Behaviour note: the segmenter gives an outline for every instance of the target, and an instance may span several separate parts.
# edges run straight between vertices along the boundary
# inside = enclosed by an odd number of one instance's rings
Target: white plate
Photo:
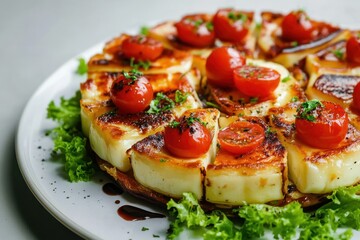
[[[16,142],[16,152],[20,169],[29,187],[42,205],[57,219],[70,229],[84,238],[93,239],[165,239],[169,222],[166,218],[156,219],[149,219],[142,221],[126,221],[117,214],[117,210],[120,206],[127,205],[137,206],[143,209],[164,214],[163,210],[136,199],[126,194],[115,196],[106,195],[102,190],[103,185],[110,179],[102,173],[98,173],[93,181],[85,183],[70,183],[63,174],[63,164],[50,160],[51,151],[53,144],[50,138],[45,136],[45,132],[56,125],[46,118],[46,110],[48,103],[52,100],[58,101],[61,96],[69,97],[74,95],[75,91],[79,88],[79,84],[84,81],[85,77],[75,74],[78,63],[78,56],[66,63],[44,82],[29,101],[23,113],[18,130]],[[79,56],[87,59],[92,55],[101,51],[103,43],[100,43]],[[354,231],[354,239],[360,239],[360,233]],[[142,231],[143,226],[150,230]],[[156,238],[152,235],[157,235],[161,238]],[[114,202],[120,200],[119,205]]]

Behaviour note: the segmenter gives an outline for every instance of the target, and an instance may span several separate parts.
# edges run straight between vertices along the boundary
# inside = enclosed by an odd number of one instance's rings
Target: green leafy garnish
[[[344,58],[344,51],[339,49],[337,49],[331,52],[337,57],[335,58],[338,58],[339,60],[343,60]]]
[[[171,199],[167,205],[171,218],[171,223],[167,234],[168,239],[175,239],[185,228],[203,235],[203,239],[255,239],[264,237],[265,232],[271,233],[275,239],[313,239],[351,239],[352,235],[351,229],[360,229],[360,195],[360,185],[353,187],[345,187],[337,189],[328,197],[331,201],[312,213],[305,212],[298,202],[293,202],[285,206],[281,207],[272,206],[264,204],[255,204],[245,205],[234,210],[237,215],[236,224],[225,216],[225,214],[219,211],[214,211],[209,213],[205,213],[200,206],[194,195],[190,193],[184,193],[182,198],[178,203]],[[340,228],[349,228],[344,231],[336,232]]]
[[[141,231],[148,231],[149,229],[150,228],[144,227],[142,227]]]
[[[140,34],[146,36],[148,35],[150,30],[149,27],[145,26],[142,26],[140,29]]]
[[[297,110],[297,115],[294,117],[307,120],[311,122],[314,122],[316,119],[318,114],[317,114],[316,110],[321,107],[323,107],[323,105],[319,100],[315,99],[302,103],[300,106]]]
[[[169,125],[171,128],[178,128],[176,127],[180,126],[180,122],[173,120],[175,121],[170,122]]]
[[[50,102],[47,109],[47,118],[51,119],[58,122],[58,126],[47,132],[52,137],[54,144],[53,154],[58,158],[63,159],[65,164],[64,167],[69,180],[73,182],[82,181],[89,181],[94,173],[95,171],[94,165],[87,151],[87,146],[88,140],[82,133],[81,127],[80,108],[80,102],[81,96],[80,91],[77,91],[75,95],[69,99],[61,98],[59,107],[55,105],[54,101]]]
[[[240,13],[233,12],[229,12],[227,17],[232,20],[234,21],[238,21],[239,20],[243,22],[243,23],[247,21],[248,18],[247,15]]]
[[[131,84],[137,80],[138,80],[139,77],[143,76],[143,73],[139,71],[136,69],[132,69],[132,70],[128,72],[122,71],[123,76],[127,79],[131,80],[130,84]]]
[[[159,92],[153,100],[151,101],[149,111],[148,109],[147,113],[154,114],[158,114],[162,112],[168,111],[174,108],[175,104],[175,102],[164,94],[160,92]]]
[[[256,97],[251,97],[249,100],[250,103],[257,103],[259,99]]]
[[[205,103],[207,107],[210,107],[220,109],[220,106],[217,104],[212,102],[206,101]]]
[[[299,100],[298,96],[295,96],[291,98],[290,102],[295,102],[299,101]]]
[[[81,58],[79,58],[78,61],[79,61],[79,65],[78,65],[76,73],[80,75],[83,75],[87,73],[88,69],[87,63],[86,63],[85,59]]]
[[[130,58],[130,62],[129,63],[130,67],[131,67],[136,70],[137,70],[141,68],[145,69],[143,70],[148,70],[150,68],[151,64],[151,62],[147,60],[148,61],[142,61],[140,60],[135,62],[135,59],[134,58]]]
[[[175,95],[175,102],[181,104],[185,102],[190,94],[191,93],[180,91],[181,90],[176,90]]]
[[[291,81],[291,78],[289,74],[288,76],[282,79],[281,82],[285,83],[289,81],[290,79]]]
[[[296,47],[300,44],[296,41],[294,41],[289,44],[293,47]]]

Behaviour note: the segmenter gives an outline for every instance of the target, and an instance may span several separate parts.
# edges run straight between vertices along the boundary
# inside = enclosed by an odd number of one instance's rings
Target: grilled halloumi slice
[[[110,111],[115,108],[110,99],[109,91],[113,82],[121,73],[98,72],[89,74],[87,81],[81,84],[80,88],[82,96],[81,103],[81,110],[82,128],[85,136],[88,136],[91,123],[95,119],[102,114]],[[183,108],[197,108],[201,106],[201,104],[196,92],[193,87],[195,85],[199,83],[199,76],[198,71],[194,69],[184,74],[179,73],[173,74],[156,74],[146,75],[152,85],[154,92],[169,92],[170,96],[174,94],[170,92],[178,89],[185,93],[189,94],[186,102],[182,104]],[[184,110],[181,108],[176,107],[174,109],[174,113],[177,117],[182,114]]]
[[[189,110],[184,113],[185,116],[191,116],[199,118],[203,122],[207,122],[206,126],[210,131],[213,139],[212,144],[208,152],[202,156],[194,159],[181,158],[173,156],[167,151],[164,142],[163,132],[152,135],[135,144],[131,149],[131,163],[135,179],[144,186],[170,197],[180,198],[183,192],[192,192],[200,200],[204,195],[203,190],[204,172],[207,166],[212,160],[215,154],[218,125],[219,111],[215,109],[199,109],[195,110]]]
[[[258,45],[264,56],[272,61],[279,63],[288,68],[292,66],[297,63],[308,55],[319,51],[334,43],[343,38],[342,34],[347,34],[341,30],[337,27],[329,25],[331,24],[322,23],[328,25],[328,31],[323,34],[320,38],[312,42],[305,44],[300,45],[296,42],[290,42],[284,41],[281,37],[281,23],[285,15],[268,12],[264,12],[261,14],[262,18],[262,23],[260,33],[258,40]]]
[[[229,205],[242,205],[246,203],[266,203],[275,200],[279,200],[283,199],[287,191],[288,180],[287,177],[287,153],[285,149],[281,144],[274,133],[268,131],[264,141],[255,151],[238,156],[234,155],[220,148],[217,152],[214,162],[208,165],[206,172],[205,186],[206,196],[206,200],[211,203]],[[224,118],[219,121],[222,128],[234,121],[248,121],[260,124],[265,129],[269,128],[263,119],[255,117],[250,117],[244,118],[232,117],[228,119]]]
[[[360,153],[360,133],[353,125],[349,124],[349,128],[345,138],[336,148],[330,149],[319,149],[308,146],[297,139],[294,125],[296,112],[300,102],[293,102],[284,107],[271,109],[270,112],[270,120],[272,129],[276,130],[280,140],[288,152],[288,158],[289,178],[296,186],[299,191],[303,193],[310,193],[321,194],[328,193],[339,187],[354,185],[360,181],[360,163],[359,159]]]
[[[103,53],[96,54],[89,59],[88,66],[88,73],[99,72],[114,72],[129,71],[134,68],[136,62],[132,62],[132,61],[123,57],[121,51],[121,45],[124,39],[130,36],[128,35],[124,34],[120,36],[113,39],[106,44],[103,50]],[[159,58],[153,61],[147,61],[143,62],[143,65],[139,65],[139,70],[143,71],[146,74],[177,73],[177,72],[184,73],[191,69],[193,59],[192,55],[184,51],[174,49],[164,48],[163,52]]]
[[[250,116],[265,116],[270,108],[282,106],[294,99],[303,99],[304,95],[303,91],[297,82],[287,69],[277,63],[269,62],[261,60],[247,59],[247,64],[260,66],[274,69],[282,76],[279,85],[275,90],[273,96],[261,99],[255,98],[251,98],[242,94],[236,89],[226,89],[213,86],[209,86],[210,96],[220,106],[220,110],[228,114]]]
[[[109,86],[112,84],[105,84],[101,76],[108,75],[106,79],[110,82],[114,80],[115,73],[109,74],[104,73],[95,75],[99,78],[90,79],[82,85],[85,98],[81,100],[81,114],[84,134],[89,136],[91,146],[94,151],[99,157],[108,162],[122,171],[128,171],[130,168],[129,158],[126,152],[133,144],[150,135],[162,130],[164,126],[176,117],[181,115],[188,109],[198,108],[202,105],[188,80],[187,76],[179,73],[173,74],[146,75],[154,89],[155,95],[160,92],[165,95],[174,102],[174,108],[164,113],[152,114],[144,112],[130,115],[119,114],[110,99],[107,87],[101,86]],[[180,103],[176,101],[176,93],[177,89],[187,95],[185,101]]]
[[[320,55],[311,55],[307,57],[306,62],[305,69],[309,76],[309,81],[306,90],[306,95],[311,99],[318,99],[324,101],[329,101],[334,102],[342,106],[347,112],[351,121],[357,129],[360,129],[360,121],[359,112],[352,107],[353,93],[354,88],[360,81],[360,67],[356,65],[349,63],[346,61],[342,61],[335,59],[324,59],[324,57],[329,58],[329,53],[323,51]],[[344,48],[346,41],[342,41],[337,44]]]

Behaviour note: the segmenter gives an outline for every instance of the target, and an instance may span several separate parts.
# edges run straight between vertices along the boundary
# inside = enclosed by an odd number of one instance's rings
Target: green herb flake
[[[142,227],[141,231],[148,231],[149,229],[150,228],[144,227]]]
[[[299,101],[299,100],[298,96],[295,96],[291,98],[290,102],[295,102]]]
[[[171,128],[177,128],[180,124],[180,122],[173,120],[175,121],[170,122],[169,125]]]
[[[140,29],[140,34],[146,36],[149,34],[150,28],[146,26],[142,26]]]
[[[131,67],[136,70],[140,69],[141,68],[145,69],[143,70],[148,70],[151,66],[151,62],[147,60],[148,61],[144,61],[138,60],[140,61],[135,61],[135,59],[134,58],[130,58],[130,62],[129,63],[130,67]]]
[[[320,107],[323,107],[323,105],[319,100],[315,99],[302,103],[300,106],[297,110],[297,115],[294,117],[307,120],[311,122],[315,122],[317,115],[318,114],[314,111]]]
[[[83,134],[81,128],[80,105],[81,94],[78,90],[75,95],[69,99],[61,98],[60,101],[60,105],[55,105],[54,100],[50,102],[47,109],[47,118],[51,119],[57,122],[58,126],[53,129],[48,131],[47,133],[53,140],[54,144],[53,153],[53,157],[57,159],[62,159],[64,162],[64,169],[68,177],[71,182],[85,181],[89,181],[95,172],[94,164],[87,150],[88,148],[88,140]]]
[[[212,102],[206,101],[205,103],[206,107],[208,107],[220,109],[220,106],[217,104]]]
[[[162,158],[163,159],[160,159],[161,164],[162,163],[167,162],[167,160]]]
[[[288,76],[282,79],[281,82],[284,83],[285,83],[291,80],[291,78],[289,74]]]
[[[337,49],[331,52],[336,56],[334,57],[338,58],[339,60],[343,60],[344,58],[344,51],[340,49]]]
[[[300,44],[296,41],[294,41],[289,44],[293,47],[296,47]]]
[[[211,32],[212,31],[214,30],[214,27],[212,22],[207,22],[206,25],[207,30]]]
[[[190,94],[191,93],[180,91],[182,90],[176,90],[175,95],[175,102],[181,104],[185,102],[186,102],[187,99]]]
[[[155,234],[153,234],[153,237],[156,238],[160,238],[160,236]]]
[[[164,94],[160,92],[159,92],[153,100],[151,101],[149,111],[148,109],[147,113],[152,114],[158,114],[163,112],[168,111],[174,108],[175,106],[175,102]]]
[[[78,59],[79,63],[76,71],[77,74],[82,75],[86,74],[88,71],[88,67],[86,62],[84,58],[80,58]]]
[[[249,100],[250,103],[257,103],[259,99],[256,97],[251,97]]]

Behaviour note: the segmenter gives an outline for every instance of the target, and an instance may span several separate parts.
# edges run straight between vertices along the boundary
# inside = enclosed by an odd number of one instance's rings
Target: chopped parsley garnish
[[[175,102],[164,94],[160,92],[156,95],[155,99],[152,100],[150,104],[150,108],[147,112],[147,113],[154,114],[158,114],[162,112],[168,111],[174,108],[175,104]]]
[[[229,12],[227,17],[232,20],[234,21],[238,21],[239,20],[243,22],[243,23],[246,22],[248,18],[246,14],[233,12]]]
[[[162,158],[163,159],[160,159],[161,164],[162,163],[167,162],[167,160]]]
[[[160,236],[155,234],[153,234],[153,237],[156,238],[160,238]]]
[[[282,79],[281,82],[285,83],[289,81],[290,79],[291,81],[291,78],[289,74],[288,76]]]
[[[88,69],[87,63],[86,63],[85,59],[81,58],[78,59],[79,62],[76,73],[80,75],[83,75],[87,73]]]
[[[296,118],[299,118],[307,120],[311,122],[315,122],[316,119],[318,115],[319,114],[315,111],[317,110],[321,107],[323,107],[323,105],[320,101],[315,99],[316,100],[312,100],[302,103],[298,109],[297,108],[297,113]]]
[[[140,29],[140,34],[146,36],[148,35],[150,30],[149,27],[145,26],[142,26]]]
[[[343,60],[344,58],[344,51],[339,49],[337,49],[331,52],[337,57],[335,58],[338,58],[339,60]]]
[[[273,131],[270,127],[268,127],[265,132],[265,135],[268,136],[273,133],[275,133],[274,129]]]
[[[176,90],[175,95],[175,102],[181,104],[185,102],[186,102],[187,99],[190,94],[191,93],[180,91],[181,90]]]
[[[87,150],[88,139],[82,134],[80,111],[80,104],[81,94],[78,90],[75,95],[68,99],[61,97],[59,106],[55,105],[54,101],[50,102],[47,109],[47,118],[51,119],[57,122],[59,125],[46,133],[52,138],[54,143],[53,156],[56,159],[62,159],[64,162],[64,169],[68,177],[71,182],[85,181],[89,181],[95,172],[95,168],[92,160]]]
[[[295,96],[291,98],[290,102],[295,102],[299,101],[299,100],[298,96]]]
[[[257,103],[259,99],[256,97],[251,97],[249,100],[250,103]]]
[[[192,125],[196,122],[198,122],[202,125],[205,126],[209,123],[201,121],[201,119],[197,117],[193,117],[193,114],[192,114],[188,117],[182,117],[180,121],[180,122],[175,120],[169,123],[169,126],[172,128],[184,127],[184,124],[186,128],[191,126]]]
[[[299,46],[298,45],[300,44],[296,41],[294,41],[289,44],[293,47]]]
[[[128,72],[122,71],[123,76],[127,79],[131,80],[128,84],[130,85],[134,83],[136,81],[142,76],[143,76],[143,73],[139,71],[136,69],[132,69],[132,70]]]
[[[170,122],[169,125],[171,128],[178,128],[176,127],[180,126],[180,122],[173,120],[175,121]]]
[[[150,228],[144,227],[142,227],[141,231],[148,231],[149,229]]]
[[[144,70],[148,70],[150,68],[151,64],[151,62],[147,60],[148,61],[142,61],[140,60],[135,62],[135,59],[134,58],[130,58],[130,62],[129,63],[130,67],[131,67],[136,70],[140,69],[138,68],[143,68]]]
[[[212,22],[207,22],[206,25],[206,29],[207,27],[208,31],[211,31],[209,32],[213,31],[214,27]]]
[[[215,108],[220,109],[220,106],[215,103],[207,101],[205,103],[207,107],[211,107]]]

